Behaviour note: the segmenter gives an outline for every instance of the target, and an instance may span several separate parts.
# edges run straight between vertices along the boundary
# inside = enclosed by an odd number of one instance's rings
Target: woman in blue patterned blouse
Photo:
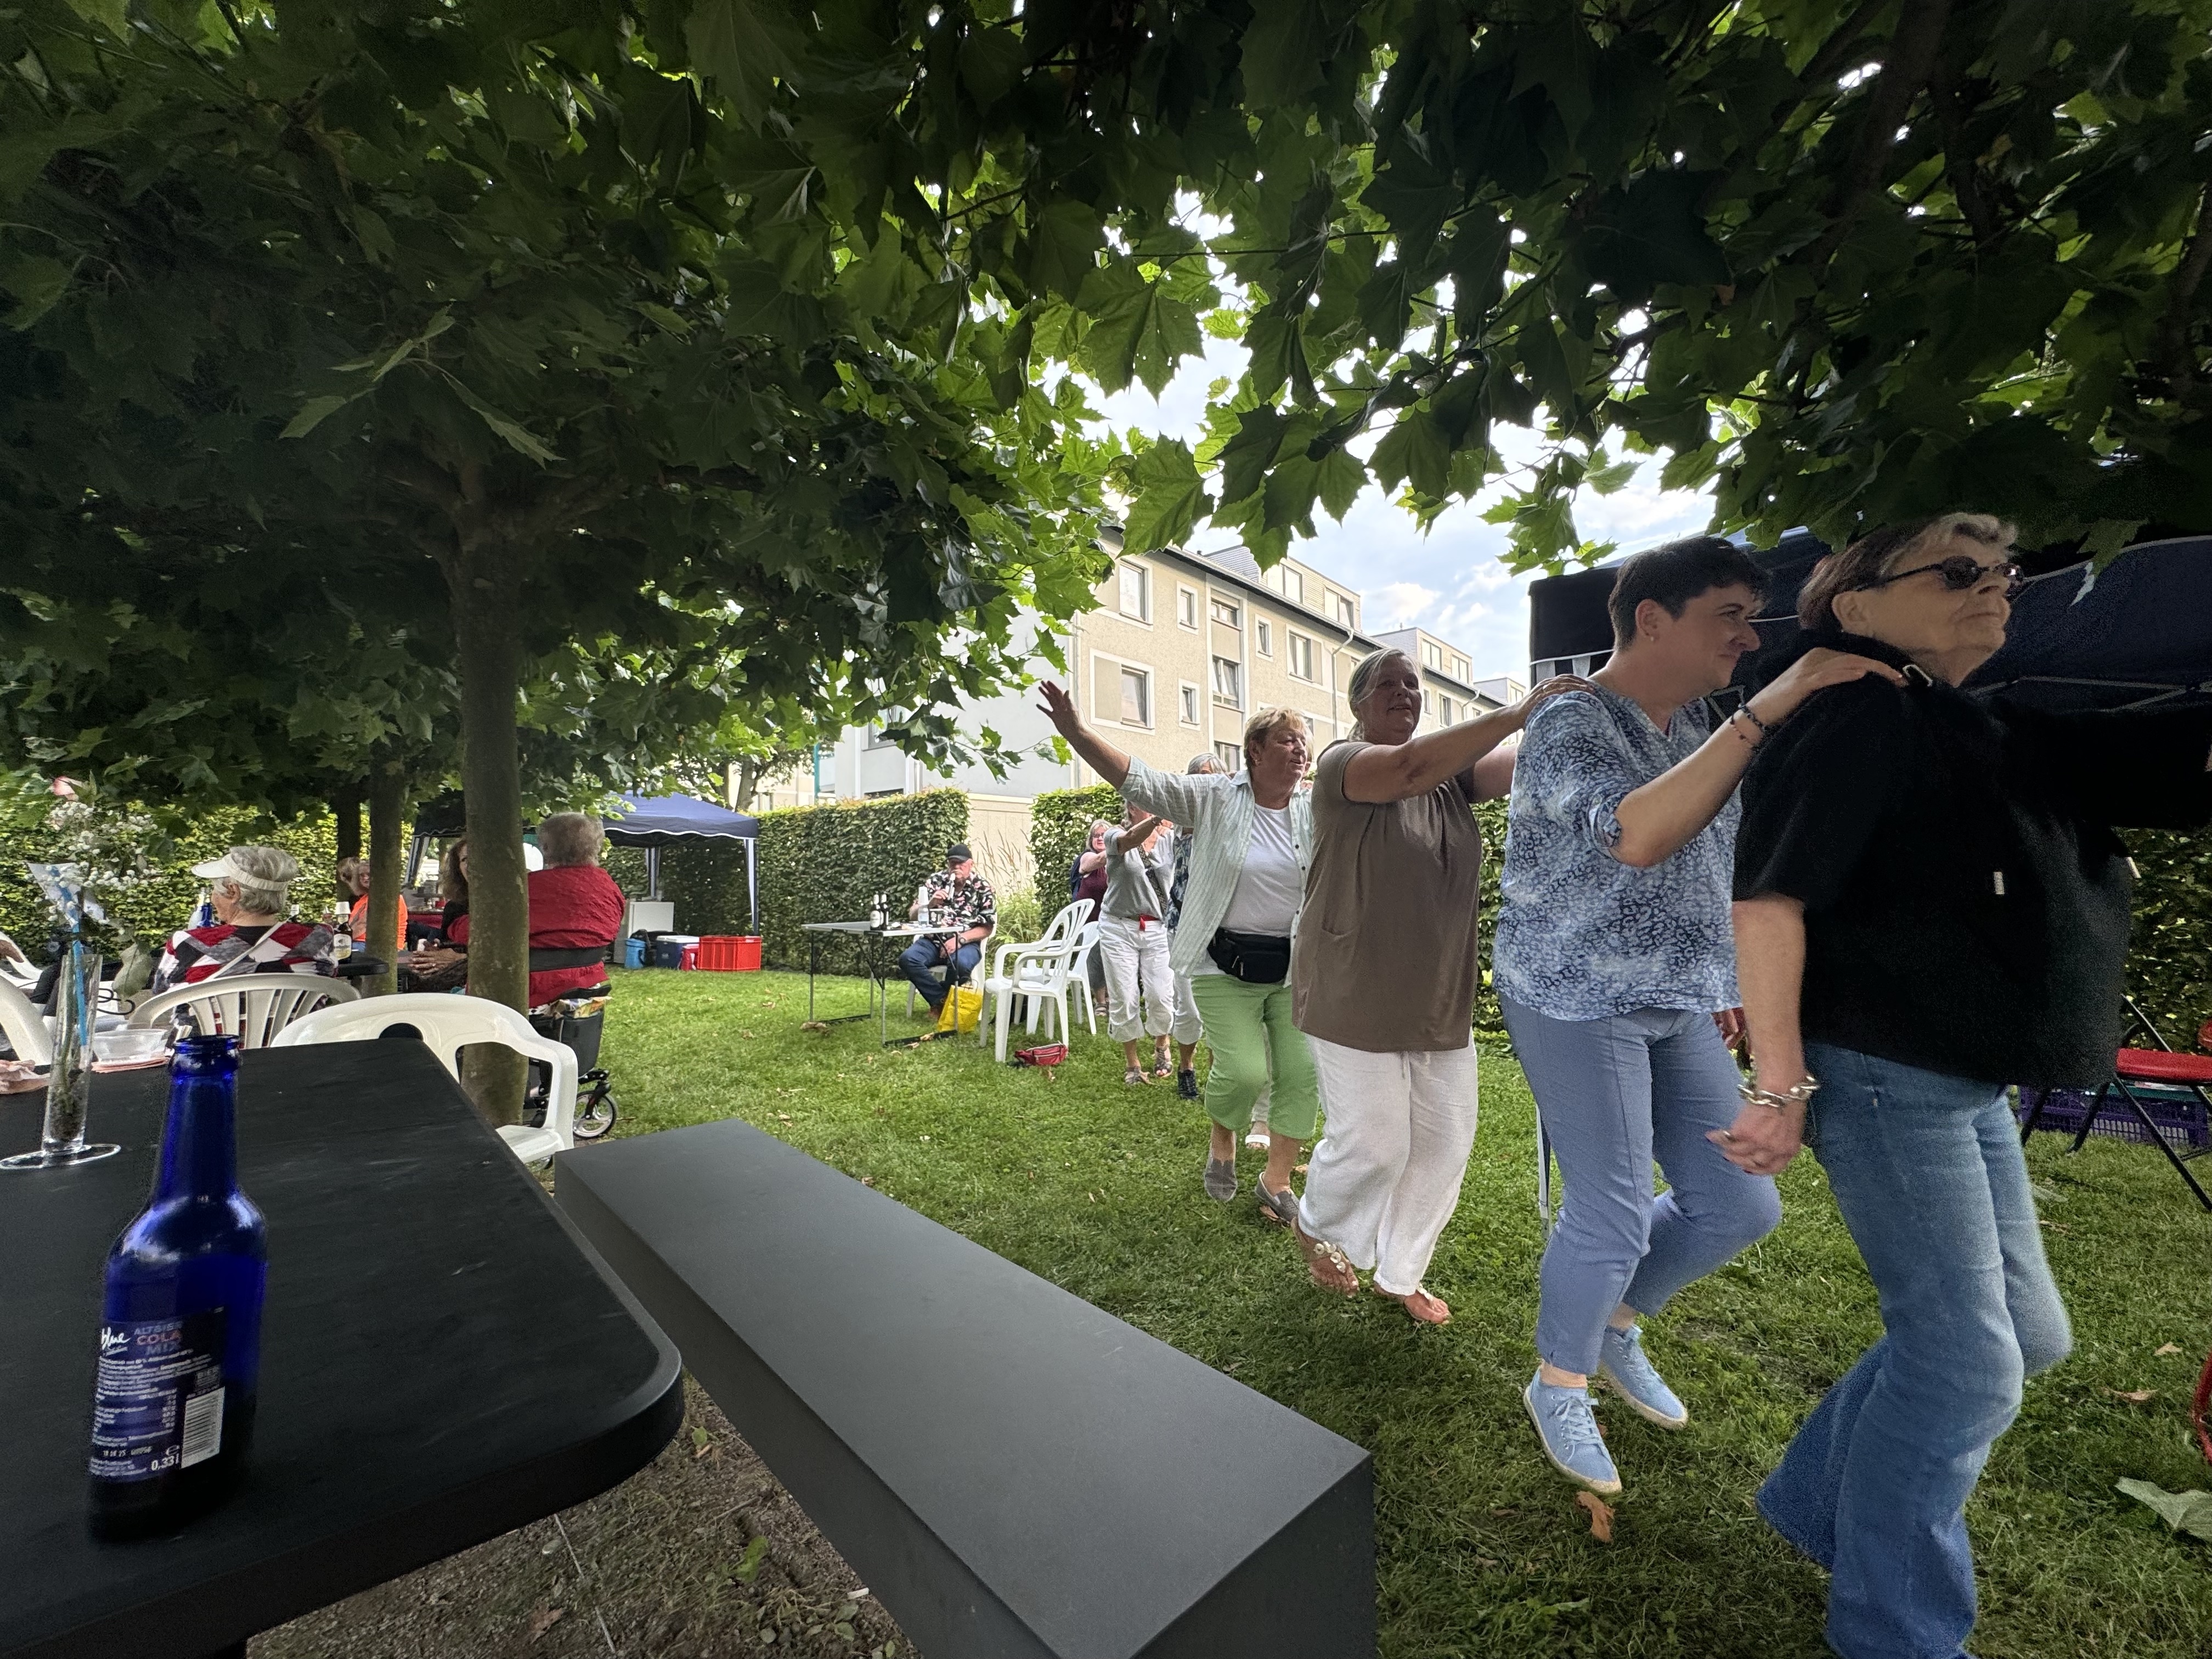
[[[1760,741],[1817,688],[1894,669],[1835,650],[1813,653],[1714,730],[1701,699],[1729,684],[1739,659],[1759,645],[1752,623],[1764,577],[1749,555],[1722,538],[1701,536],[1651,550],[1624,562],[1609,603],[1616,649],[1589,690],[1553,698],[1529,720],[1514,775],[1494,963],[1500,1005],[1566,1181],[1561,1214],[1543,1259],[1536,1344],[1542,1364],[1522,1395],[1547,1459],[1565,1476],[1598,1493],[1618,1492],[1621,1481],[1590,1411],[1589,1376],[1601,1375],[1638,1415],[1665,1429],[1681,1428],[1688,1413],[1643,1352],[1638,1320],[1771,1231],[1780,1217],[1771,1174],[1735,1167],[1706,1136],[1735,1122],[1739,1076],[1727,1049],[1737,1001],[1730,910],[1736,787]],[[1670,1190],[1653,1198],[1655,1154]]]

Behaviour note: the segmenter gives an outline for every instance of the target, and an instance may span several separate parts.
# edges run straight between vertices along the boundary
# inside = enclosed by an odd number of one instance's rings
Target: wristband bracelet
[[[1739,706],[1731,716],[1731,720],[1738,716],[1748,720],[1759,734],[1758,742],[1761,744],[1773,734],[1774,728],[1764,722],[1751,708],[1747,701]]]
[[[1784,1111],[1792,1105],[1801,1106],[1807,1103],[1818,1089],[1818,1080],[1808,1073],[1796,1083],[1780,1091],[1760,1089],[1752,1081],[1745,1080],[1739,1083],[1739,1095],[1746,1103],[1760,1105],[1778,1112]]]

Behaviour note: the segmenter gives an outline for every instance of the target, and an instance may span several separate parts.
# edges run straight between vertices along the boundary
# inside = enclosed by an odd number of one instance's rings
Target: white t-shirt
[[[1220,927],[1231,931],[1281,937],[1290,935],[1302,900],[1304,878],[1297,861],[1288,808],[1270,809],[1255,805],[1244,862]],[[1193,975],[1221,972],[1207,956],[1193,969]]]

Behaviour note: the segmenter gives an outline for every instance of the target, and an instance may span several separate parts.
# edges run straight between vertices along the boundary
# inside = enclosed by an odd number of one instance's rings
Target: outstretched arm
[[[1129,756],[1105,742],[1080,719],[1067,692],[1049,679],[1042,683],[1039,689],[1044,700],[1040,708],[1072,748],[1110,786],[1118,789],[1125,783],[1130,767]]]
[[[1423,795],[1451,778],[1469,772],[1507,738],[1519,732],[1535,707],[1547,698],[1565,691],[1589,690],[1588,682],[1573,676],[1559,676],[1543,682],[1517,703],[1474,720],[1413,738],[1401,745],[1370,744],[1353,756],[1345,768],[1343,787],[1347,799],[1380,805]]]
[[[1745,705],[1749,719],[1741,713],[1722,724],[1696,751],[1622,799],[1614,814],[1621,832],[1613,854],[1621,863],[1643,869],[1662,862],[1703,832],[1725,805],[1738,785],[1767,731],[1779,726],[1814,691],[1873,674],[1902,684],[1899,671],[1877,660],[1824,648],[1813,649]]]

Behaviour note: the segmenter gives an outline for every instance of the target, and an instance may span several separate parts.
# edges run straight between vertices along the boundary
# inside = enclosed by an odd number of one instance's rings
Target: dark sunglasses
[[[1865,591],[1887,586],[1920,574],[1936,572],[1945,590],[1955,592],[1971,590],[1994,576],[2002,576],[2006,583],[2005,598],[2014,598],[2027,586],[2027,575],[2020,563],[2009,560],[1986,565],[1967,555],[1955,555],[1941,561],[1857,583],[1854,591]]]

